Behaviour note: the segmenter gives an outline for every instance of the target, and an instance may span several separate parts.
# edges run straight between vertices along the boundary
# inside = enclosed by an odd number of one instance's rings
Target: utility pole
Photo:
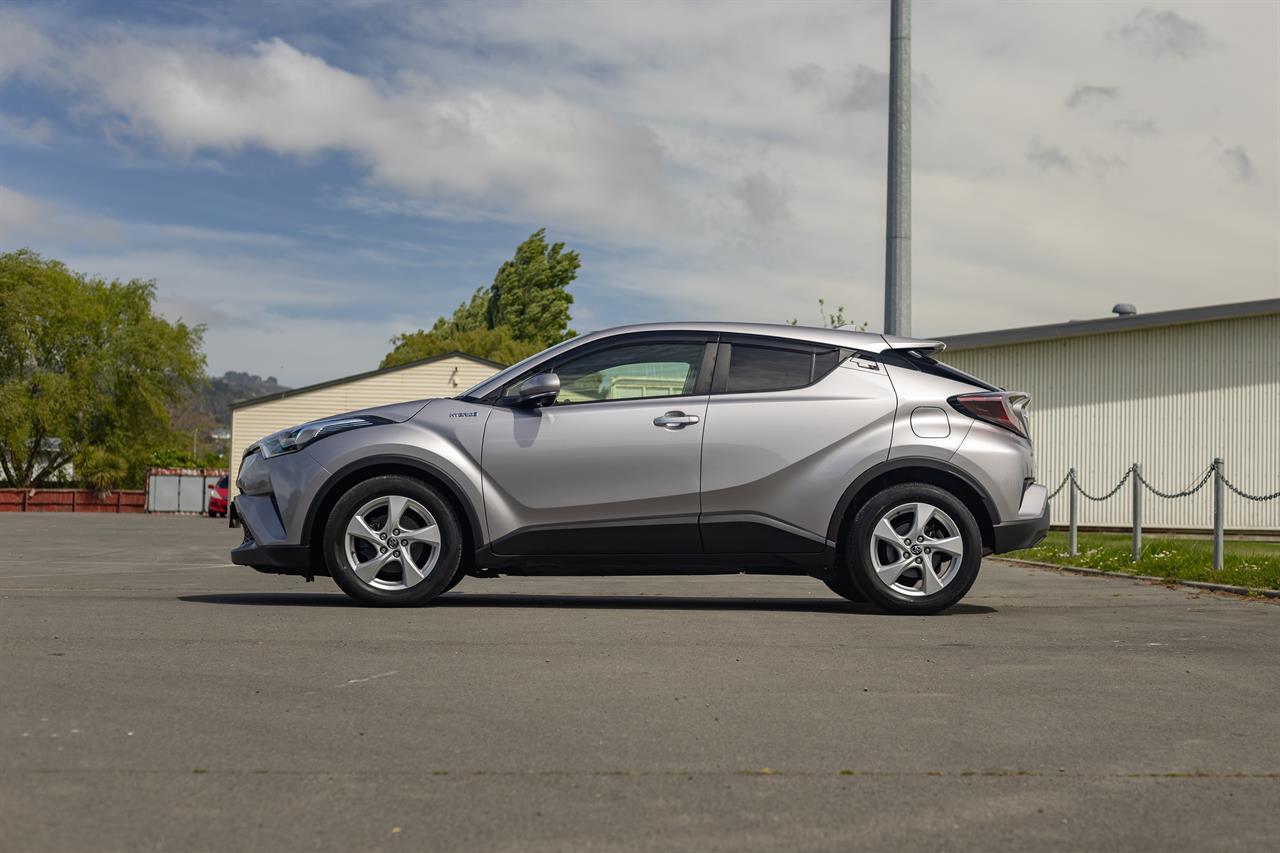
[[[910,0],[891,0],[891,40],[888,139],[887,197],[884,333],[892,335],[911,336],[911,251],[910,244],[911,222],[911,73]]]

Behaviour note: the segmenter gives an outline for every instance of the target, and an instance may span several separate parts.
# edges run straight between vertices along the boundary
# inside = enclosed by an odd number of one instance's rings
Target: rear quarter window
[[[774,347],[741,343],[732,343],[725,393],[744,393],[778,391],[804,387],[823,377],[837,366],[843,355],[839,349],[832,348],[822,349]]]

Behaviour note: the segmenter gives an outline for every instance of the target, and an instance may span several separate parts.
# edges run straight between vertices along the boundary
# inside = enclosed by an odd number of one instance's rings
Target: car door
[[[888,457],[896,402],[894,389],[882,366],[872,357],[848,349],[760,337],[724,336],[719,346],[704,432],[701,533],[706,553],[816,553],[831,544],[827,539],[829,522],[840,496],[859,474]]]
[[[537,408],[496,407],[485,426],[481,463],[484,471],[484,499],[492,550],[499,555],[694,554],[702,551],[698,533],[700,453],[715,347],[713,335],[672,333],[627,335],[571,349],[529,372],[556,372],[562,388],[554,404]]]

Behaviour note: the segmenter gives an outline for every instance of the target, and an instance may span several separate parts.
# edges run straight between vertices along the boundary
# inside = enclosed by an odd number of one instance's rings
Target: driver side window
[[[649,342],[625,344],[594,351],[577,357],[570,356],[553,368],[560,378],[561,390],[555,402],[555,406],[623,399],[693,395],[706,344],[699,341],[674,342]]]

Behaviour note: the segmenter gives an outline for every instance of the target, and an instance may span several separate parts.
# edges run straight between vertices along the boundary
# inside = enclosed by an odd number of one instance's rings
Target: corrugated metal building
[[[1225,459],[1225,476],[1243,490],[1256,495],[1280,490],[1280,299],[1257,301],[946,337],[944,361],[1006,389],[1026,391],[1032,395],[1031,422],[1037,457],[1037,478],[1053,490],[1074,465],[1082,488],[1095,495],[1107,493],[1136,461],[1149,483],[1168,493],[1194,486],[1216,455]],[[1143,493],[1144,527],[1206,530],[1212,526],[1212,490],[1208,486],[1190,497],[1170,500]],[[1226,492],[1225,523],[1228,530],[1280,532],[1280,499],[1258,504]],[[1125,527],[1131,523],[1131,488],[1127,486],[1103,504],[1077,498],[1081,525]],[[1067,490],[1052,501],[1053,522],[1062,525],[1067,521]]]
[[[230,479],[234,485],[243,452],[251,443],[273,432],[323,417],[359,409],[430,397],[453,396],[482,381],[501,369],[503,365],[463,353],[455,352],[394,367],[368,372],[232,404],[230,449]]]

